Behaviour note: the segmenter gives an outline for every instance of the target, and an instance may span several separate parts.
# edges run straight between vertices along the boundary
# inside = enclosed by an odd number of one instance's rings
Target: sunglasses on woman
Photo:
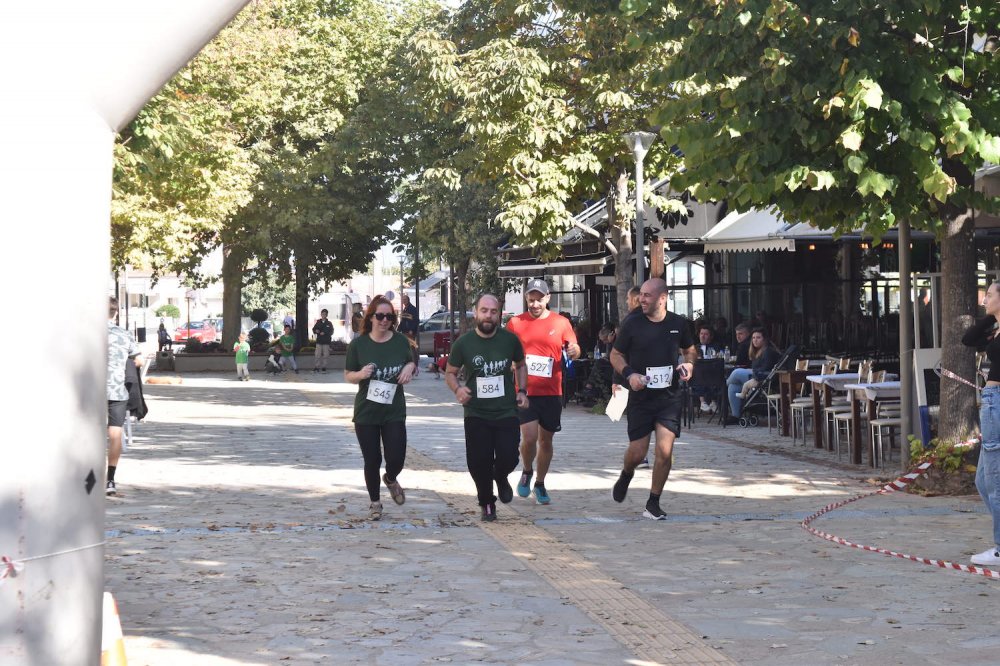
[[[379,321],[387,320],[391,323],[396,322],[396,315],[393,313],[385,313],[377,312],[373,314],[373,317]]]

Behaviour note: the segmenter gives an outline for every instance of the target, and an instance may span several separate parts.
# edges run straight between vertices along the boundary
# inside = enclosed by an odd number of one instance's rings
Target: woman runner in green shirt
[[[372,520],[380,520],[383,508],[380,499],[379,473],[381,469],[383,449],[385,457],[385,473],[382,477],[394,501],[401,506],[405,501],[405,494],[397,479],[404,466],[406,449],[405,400],[403,391],[398,386],[408,384],[416,369],[408,339],[395,331],[397,317],[391,302],[380,295],[372,300],[365,313],[361,333],[348,346],[345,364],[345,377],[348,382],[360,385],[355,399],[354,416],[355,429],[364,460],[364,475],[371,502],[369,516]]]

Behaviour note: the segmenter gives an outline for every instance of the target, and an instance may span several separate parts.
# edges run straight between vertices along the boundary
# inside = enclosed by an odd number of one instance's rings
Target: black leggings
[[[355,424],[356,435],[361,448],[364,460],[364,474],[367,489],[372,503],[380,500],[380,470],[382,463],[382,448],[385,453],[385,472],[389,481],[395,481],[404,466],[407,437],[405,422],[399,421],[379,425],[363,424]]]
[[[467,466],[477,488],[477,498],[480,506],[497,501],[493,491],[493,484],[495,480],[506,478],[515,468],[518,462],[520,433],[518,417],[491,420],[475,417],[466,417],[464,421],[466,440]]]

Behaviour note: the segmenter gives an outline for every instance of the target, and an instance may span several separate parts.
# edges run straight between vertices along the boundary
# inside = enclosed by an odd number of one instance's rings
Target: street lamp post
[[[635,163],[636,241],[636,277],[637,285],[641,285],[645,280],[644,219],[643,198],[643,160],[656,136],[654,133],[638,131],[625,134],[624,138],[629,148],[633,152]]]

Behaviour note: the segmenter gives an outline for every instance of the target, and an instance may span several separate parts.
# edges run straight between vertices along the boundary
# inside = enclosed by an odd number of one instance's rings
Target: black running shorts
[[[529,396],[529,408],[518,410],[518,417],[521,425],[537,421],[542,428],[553,433],[561,430],[562,396]]]
[[[657,391],[655,395],[641,395],[650,389],[645,390],[631,393],[627,409],[627,420],[629,441],[639,440],[647,436],[654,431],[657,423],[661,424],[677,436],[681,433],[680,421],[683,407],[683,395],[679,392]]]

